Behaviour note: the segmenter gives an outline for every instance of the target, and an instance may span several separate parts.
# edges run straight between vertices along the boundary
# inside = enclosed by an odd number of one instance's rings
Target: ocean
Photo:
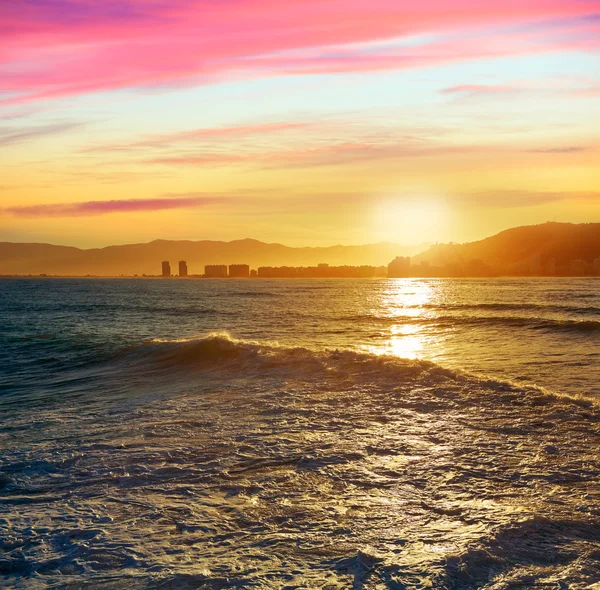
[[[220,279],[0,279],[0,586],[10,588],[276,588],[443,589],[588,588],[600,581],[600,279]]]

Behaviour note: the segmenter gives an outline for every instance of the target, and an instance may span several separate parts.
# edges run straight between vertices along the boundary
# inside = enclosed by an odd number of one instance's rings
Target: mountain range
[[[524,274],[555,274],[567,273],[570,266],[575,260],[590,264],[600,257],[600,223],[577,224],[549,222],[540,225],[524,226],[509,229],[482,240],[463,244],[438,244],[413,258],[413,265],[425,262],[432,266],[467,265],[472,262],[482,263],[499,275]]]
[[[397,255],[410,256],[426,249],[429,245],[405,246],[384,242],[385,243],[356,246],[306,247],[290,247],[275,243],[266,243],[251,239],[244,239],[227,242],[217,241],[184,241],[156,240],[148,243],[112,246],[102,248],[88,249],[37,243],[20,243],[0,242],[0,275],[13,275],[44,274],[66,276],[112,276],[141,274],[158,275],[161,271],[161,261],[170,260],[172,270],[176,273],[177,261],[186,260],[190,274],[203,274],[205,264],[249,264],[253,269],[262,266],[315,266],[320,263],[328,263],[332,265],[385,265]]]
[[[320,263],[335,265],[386,265],[397,256],[413,256],[412,265],[424,263],[434,266],[463,265],[476,261],[489,267],[496,274],[534,274],[550,261],[557,267],[568,266],[573,260],[581,260],[589,264],[600,257],[600,223],[577,224],[565,223],[547,223],[539,225],[512,228],[482,240],[468,243],[407,246],[386,242],[359,246],[294,247],[248,239],[229,241],[184,241],[156,240],[149,243],[109,246],[104,248],[86,249],[48,244],[0,242],[0,275],[44,275],[77,276],[159,275],[162,260],[169,260],[174,273],[179,260],[187,260],[190,274],[203,274],[205,264],[226,264],[247,263],[253,268],[261,266],[314,266]]]

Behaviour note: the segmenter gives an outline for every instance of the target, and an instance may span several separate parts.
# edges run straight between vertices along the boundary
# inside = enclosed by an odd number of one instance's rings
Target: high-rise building
[[[234,264],[229,266],[229,278],[249,278],[250,274],[250,269],[249,265],[245,264]]]
[[[171,275],[171,270],[169,261],[163,261],[162,264],[162,276],[165,277],[170,277]]]
[[[555,258],[551,258],[546,261],[546,262],[544,266],[544,274],[550,276],[554,276],[556,273],[557,268],[556,266],[556,262]]]
[[[227,278],[227,265],[205,265],[205,278]]]
[[[188,270],[186,261],[179,261],[179,276],[182,277],[187,277],[188,275]]]
[[[570,261],[569,269],[572,276],[581,276],[585,275],[585,264],[584,260],[577,259]]]

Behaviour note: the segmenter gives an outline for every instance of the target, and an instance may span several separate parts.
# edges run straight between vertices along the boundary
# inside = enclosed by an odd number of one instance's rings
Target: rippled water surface
[[[600,395],[600,281],[591,279],[399,280],[29,280],[0,280],[0,583],[7,587],[203,588],[583,588],[600,582],[600,413],[595,401]]]

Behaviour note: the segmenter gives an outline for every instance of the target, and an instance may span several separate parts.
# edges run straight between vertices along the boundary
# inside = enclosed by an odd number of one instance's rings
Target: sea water
[[[600,281],[593,279],[262,280],[6,279],[0,282],[0,583],[6,587],[195,588],[511,588],[583,588],[600,581],[600,327]]]

